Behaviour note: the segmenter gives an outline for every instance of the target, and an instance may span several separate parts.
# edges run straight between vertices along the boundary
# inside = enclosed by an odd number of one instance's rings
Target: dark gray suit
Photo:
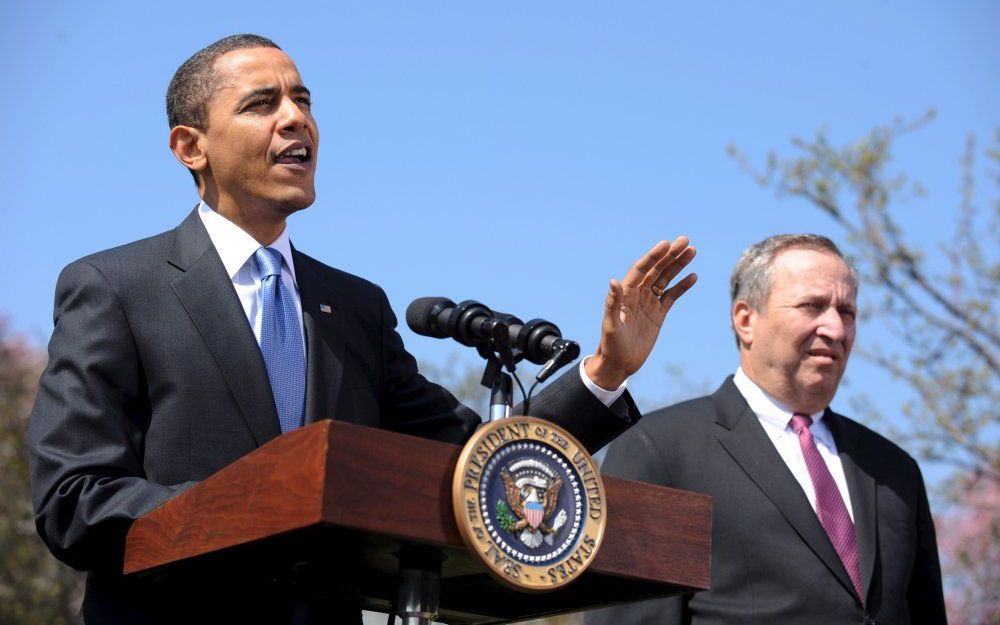
[[[281,433],[262,356],[232,284],[196,210],[176,230],[76,261],[63,270],[56,289],[55,327],[30,424],[29,441],[33,496],[38,531],[55,556],[76,568],[90,571],[83,613],[85,622],[145,622],[167,604],[166,597],[145,596],[120,576],[125,535],[132,521],[188,486],[202,480]],[[306,421],[335,418],[451,442],[462,442],[481,420],[444,390],[421,377],[395,329],[396,320],[381,289],[370,282],[326,266],[296,251],[294,257],[307,345]],[[553,383],[534,403],[534,415],[563,423],[591,449],[599,448],[639,417],[628,396],[609,411],[584,387],[575,370]]]
[[[693,623],[699,625],[773,624],[832,625],[875,622],[887,625],[914,623],[940,624],[946,621],[935,534],[921,474],[914,460],[893,443],[848,418],[827,410],[824,417],[834,437],[843,466],[854,512],[866,606],[859,605],[847,573],[803,491],[730,377],[716,393],[653,412],[612,445],[602,470],[608,474],[707,494],[713,497],[711,589],[702,593],[595,612],[587,616],[588,624],[666,624]]]

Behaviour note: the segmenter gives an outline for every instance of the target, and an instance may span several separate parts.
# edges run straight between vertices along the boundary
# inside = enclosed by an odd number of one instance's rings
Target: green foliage
[[[0,482],[0,552],[0,623],[17,623],[21,625],[57,625],[75,623],[83,588],[82,575],[55,560],[35,533],[31,504],[27,458],[27,426],[45,356],[21,338],[9,335],[4,320],[0,317],[0,474],[3,478]]]
[[[496,503],[496,513],[498,518],[498,522],[501,528],[506,531],[512,531],[517,521],[507,505],[503,500],[498,499]]]

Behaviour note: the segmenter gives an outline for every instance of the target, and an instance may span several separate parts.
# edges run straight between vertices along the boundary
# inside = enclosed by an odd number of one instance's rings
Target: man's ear
[[[207,139],[204,132],[194,127],[178,125],[172,129],[169,136],[169,147],[180,163],[189,169],[198,172],[203,172],[208,166],[207,154],[205,150],[205,143]]]
[[[748,348],[752,345],[753,339],[753,329],[755,317],[758,313],[744,300],[738,300],[733,305],[731,315],[732,324],[735,332],[739,339],[742,348]]]

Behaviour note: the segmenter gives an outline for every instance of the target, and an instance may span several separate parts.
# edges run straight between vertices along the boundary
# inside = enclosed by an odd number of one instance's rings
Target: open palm
[[[671,242],[662,241],[637,260],[621,282],[612,278],[605,306],[600,343],[596,354],[586,365],[587,373],[598,386],[608,389],[616,388],[644,364],[656,342],[665,317],[674,304],[697,280],[696,274],[689,274],[668,289],[670,282],[695,258],[696,250],[684,235]]]

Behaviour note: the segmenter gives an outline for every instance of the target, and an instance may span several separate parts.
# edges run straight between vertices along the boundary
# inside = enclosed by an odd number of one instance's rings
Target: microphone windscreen
[[[406,323],[412,331],[420,335],[438,338],[445,338],[449,335],[436,328],[435,316],[447,308],[454,308],[455,304],[447,298],[441,297],[424,297],[413,300],[406,310]]]

